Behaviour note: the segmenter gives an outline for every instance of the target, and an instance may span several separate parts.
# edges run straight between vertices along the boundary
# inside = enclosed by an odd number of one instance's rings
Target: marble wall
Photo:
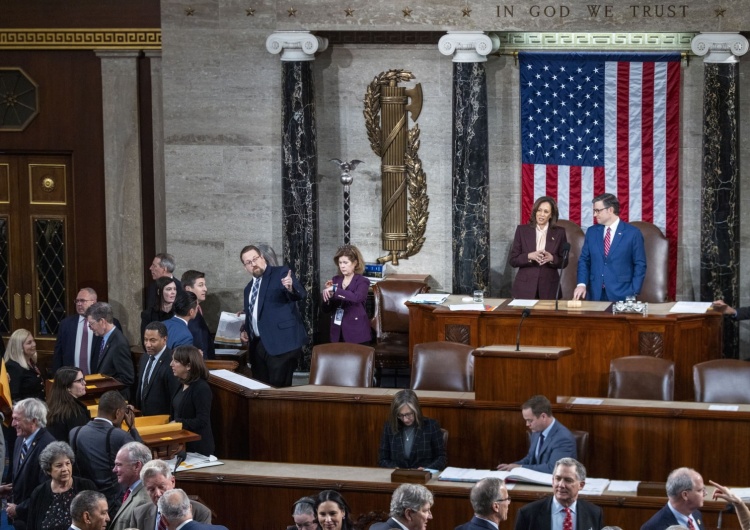
[[[207,313],[239,310],[242,289],[249,279],[239,260],[239,248],[250,242],[270,243],[281,255],[281,162],[280,143],[282,79],[280,58],[265,51],[265,39],[276,29],[300,29],[280,15],[275,2],[258,3],[254,16],[245,16],[245,6],[234,0],[191,2],[196,14],[186,17],[183,4],[175,0],[162,0],[164,131],[166,190],[167,249],[176,256],[179,274],[190,267],[206,271],[210,293]],[[368,262],[385,254],[380,245],[380,161],[370,148],[362,115],[364,91],[374,76],[387,69],[402,68],[412,71],[424,89],[423,111],[418,120],[422,139],[420,153],[427,176],[430,212],[423,251],[398,265],[398,272],[430,273],[434,289],[451,289],[451,118],[452,58],[441,55],[436,44],[334,44],[317,56],[312,67],[316,85],[316,116],[318,136],[320,283],[336,273],[331,257],[343,240],[342,188],[337,166],[328,159],[359,159],[365,162],[353,171],[351,241],[359,246]],[[520,211],[518,68],[512,56],[490,57],[486,65],[488,98],[491,294],[499,296],[509,295],[514,270],[505,264]],[[677,294],[679,299],[696,299],[700,294],[700,190],[703,60],[692,56],[683,71],[680,162],[681,166],[680,233]],[[750,84],[745,81],[750,65],[744,57],[740,68],[742,113],[750,103]],[[750,236],[742,233],[742,277],[750,273]],[[750,189],[747,179],[742,179],[742,212],[747,212]],[[748,146],[741,145],[741,165],[748,168]],[[741,302],[750,304],[750,289],[742,288]],[[748,137],[747,124],[742,120],[742,137]],[[392,30],[409,29],[394,23]]]

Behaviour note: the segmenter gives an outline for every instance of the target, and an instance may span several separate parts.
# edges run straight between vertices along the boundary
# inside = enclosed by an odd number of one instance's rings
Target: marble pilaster
[[[109,291],[108,302],[112,305],[114,313],[122,323],[130,343],[138,343],[138,317],[141,309],[141,294],[144,287],[142,254],[143,250],[143,226],[141,208],[141,172],[138,79],[138,51],[95,51],[101,61],[102,83],[104,170],[107,255],[107,271]]]
[[[160,252],[167,248],[166,223],[166,209],[164,151],[163,91],[162,84],[162,50],[148,50],[143,53],[149,59],[151,79],[152,127],[153,165],[154,221],[155,251]]]
[[[499,48],[499,40],[494,34],[488,35],[481,32],[449,32],[439,40],[439,50],[445,55],[453,55],[453,98],[452,223],[452,292],[466,294],[478,289],[488,292],[490,288],[490,232],[487,83],[485,67],[486,56]]]
[[[704,56],[703,143],[701,218],[701,299],[706,301],[720,299],[733,306],[739,303],[740,200],[739,131],[739,65],[737,57],[747,52],[748,40],[736,33],[710,33],[696,36],[692,42],[692,49],[696,54]],[[737,324],[727,319],[724,329],[724,356],[736,358],[739,354],[739,337]]]
[[[308,32],[276,32],[266,40],[267,50],[272,53],[281,53],[282,69],[282,139],[282,234],[283,260],[294,272],[309,294],[299,305],[309,335],[313,340],[317,334],[317,320],[320,302],[319,259],[318,189],[317,180],[317,141],[316,136],[314,84],[312,62],[316,51],[323,51],[327,46],[327,40],[312,35]],[[309,366],[309,355],[305,354],[302,365],[304,369]]]

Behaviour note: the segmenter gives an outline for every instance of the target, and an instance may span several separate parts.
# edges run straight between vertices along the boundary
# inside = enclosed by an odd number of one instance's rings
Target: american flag
[[[543,194],[557,199],[561,219],[569,219],[586,229],[594,223],[591,199],[606,192],[616,194],[620,203],[620,217],[626,221],[644,220],[653,223],[664,232],[672,248],[677,249],[679,180],[678,172],[680,77],[680,53],[588,53],[520,52],[520,68],[522,175],[522,222],[527,222],[534,200]],[[676,253],[670,252],[670,276],[669,295],[675,296]]]

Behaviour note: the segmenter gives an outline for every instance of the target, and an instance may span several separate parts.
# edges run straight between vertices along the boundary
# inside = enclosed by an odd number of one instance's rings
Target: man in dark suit
[[[459,526],[454,530],[496,530],[500,522],[507,520],[510,498],[507,489],[503,481],[497,478],[485,478],[476,483],[470,494],[470,500],[475,513],[474,517],[466,524]]]
[[[146,446],[138,442],[129,442],[118,451],[115,458],[113,471],[120,486],[125,491],[120,508],[111,520],[108,530],[125,530],[128,526],[129,519],[135,508],[144,504],[150,503],[150,498],[140,478],[140,472],[144,465],[152,460],[151,450]]]
[[[190,501],[186,493],[181,489],[173,489],[163,494],[158,502],[158,508],[163,517],[168,521],[170,528],[177,528],[178,526],[183,530],[197,530],[202,529],[227,530],[225,526],[201,523],[193,520],[193,516]]]
[[[161,322],[150,322],[145,328],[144,339],[146,354],[141,356],[139,364],[136,394],[136,408],[140,410],[144,416],[163,414],[170,414],[172,399],[180,387],[180,382],[174,375],[170,366],[172,358],[172,352],[167,346],[168,335],[166,326]]]
[[[105,530],[110,520],[108,506],[106,498],[103,494],[95,491],[86,490],[77,494],[75,498],[71,501],[70,511],[73,527],[80,530]]]
[[[177,294],[173,306],[175,314],[172,318],[164,321],[167,331],[168,338],[167,347],[172,350],[178,346],[187,345],[193,345],[193,336],[188,327],[190,321],[194,319],[197,313],[197,309],[198,303],[195,294],[188,292],[182,292]]]
[[[668,503],[641,527],[641,530],[664,530],[672,525],[681,525],[692,530],[703,530],[704,526],[702,516],[699,510],[703,505],[706,492],[702,476],[693,469],[684,467],[673,470],[667,479],[666,488]]]
[[[92,358],[92,365],[97,368],[92,372],[109,375],[125,385],[124,389],[120,391],[125,399],[129,399],[130,388],[135,379],[133,364],[129,345],[127,340],[121,331],[114,326],[111,305],[101,302],[97,302],[89,307],[85,313],[89,326],[95,335],[101,338],[95,365]]]
[[[528,454],[522,459],[512,464],[501,464],[496,468],[502,471],[509,471],[517,467],[521,467],[545,473],[552,473],[555,463],[560,459],[566,457],[577,458],[577,452],[575,439],[570,431],[553,417],[550,402],[545,396],[537,395],[526,401],[522,406],[522,415],[528,428],[531,432],[531,441]]]
[[[16,431],[17,437],[14,449],[11,483],[0,486],[0,494],[4,496],[11,495],[11,500],[6,507],[8,516],[20,521],[25,521],[28,515],[30,495],[38,485],[45,482],[48,478],[41,468],[39,461],[39,455],[49,444],[56,441],[53,435],[46,430],[47,407],[41,400],[34,398],[29,398],[17,402],[12,411],[12,425]]]
[[[246,270],[254,277],[247,285],[244,292],[245,329],[242,336],[243,340],[249,341],[249,353],[253,378],[275,387],[291,386],[294,371],[301,355],[301,348],[309,341],[297,303],[308,295],[303,286],[286,266],[270,266],[257,246],[250,245],[243,248],[240,255]]]
[[[84,426],[72,428],[69,436],[70,445],[76,456],[76,464],[82,477],[92,480],[107,498],[110,511],[110,516],[114,517],[121,504],[124,491],[120,486],[113,470],[117,453],[126,444],[133,441],[142,441],[134,425],[134,411],[117,391],[107,391],[99,399],[97,416]],[[127,433],[119,427],[124,421],[128,429]]]
[[[556,528],[574,528],[578,530],[598,530],[603,527],[602,518],[602,511],[599,507],[578,498],[579,491],[585,486],[586,471],[584,465],[572,458],[563,458],[558,461],[554,469],[552,482],[553,496],[544,498],[526,505],[519,510],[514,526],[515,530],[552,530],[554,518]]]
[[[171,254],[165,253],[159,253],[154,258],[149,268],[153,281],[147,288],[146,297],[146,304],[143,310],[147,310],[157,305],[156,280],[161,277],[166,277],[173,278],[178,292],[182,292],[182,284],[173,274],[175,267],[175,259]]]
[[[376,523],[370,527],[370,530],[385,530],[392,529],[423,530],[429,520],[432,520],[431,507],[434,503],[433,495],[426,487],[416,484],[402,484],[393,492],[390,507],[390,517],[386,522]]]
[[[587,230],[584,243],[578,263],[578,284],[572,297],[577,300],[585,298],[596,301],[620,301],[629,296],[637,296],[640,292],[645,277],[647,266],[643,235],[639,229],[619,219],[620,204],[618,200],[613,194],[605,193],[595,198],[593,202],[593,210],[598,222]]]
[[[193,344],[203,352],[204,359],[215,359],[215,350],[213,337],[209,329],[203,316],[203,311],[201,303],[205,302],[207,294],[207,287],[204,273],[196,270],[188,270],[182,275],[181,280],[185,291],[194,293],[198,302],[197,312],[194,318],[188,322],[188,327],[193,337]]]

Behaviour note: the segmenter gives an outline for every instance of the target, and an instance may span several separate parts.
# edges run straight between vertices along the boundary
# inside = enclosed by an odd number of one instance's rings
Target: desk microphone
[[[176,464],[175,464],[173,473],[176,473],[178,469],[179,465],[185,461],[187,457],[187,451],[185,450],[181,450],[183,451],[179,451],[176,455]]]
[[[531,308],[525,308],[522,313],[521,317],[517,331],[517,335],[516,350],[514,351],[520,351],[520,337],[521,327],[523,322],[525,318],[529,316],[531,312]]]
[[[722,527],[722,517],[723,513],[733,513],[735,510],[734,505],[730,503],[728,503],[726,507],[719,512],[717,524],[717,529],[721,529]]]
[[[555,307],[555,311],[559,311],[559,299],[561,292],[561,282],[564,271],[568,260],[571,247],[570,243],[565,242],[562,247],[563,254],[562,255],[562,262],[558,280],[558,285],[556,290]]]

